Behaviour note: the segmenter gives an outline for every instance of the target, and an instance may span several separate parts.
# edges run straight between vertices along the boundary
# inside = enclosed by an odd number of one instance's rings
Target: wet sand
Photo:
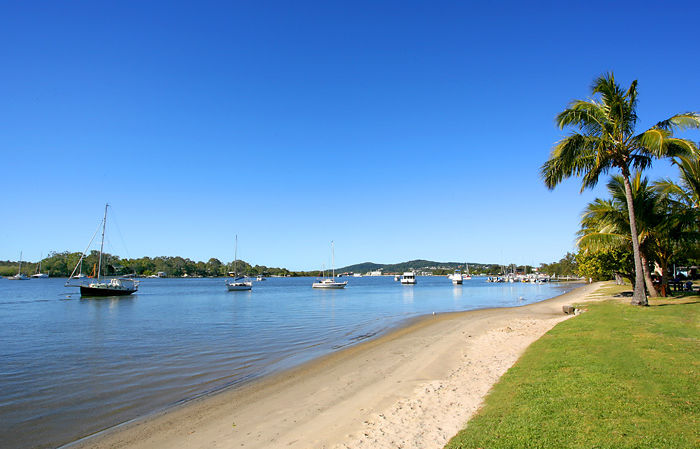
[[[330,355],[237,389],[226,390],[112,429],[72,444],[71,448],[277,448],[440,448],[461,429],[478,408],[489,389],[518,358],[527,347],[558,323],[570,317],[562,313],[562,305],[583,302],[600,284],[583,286],[561,296],[522,307],[492,309],[428,316],[381,337]]]

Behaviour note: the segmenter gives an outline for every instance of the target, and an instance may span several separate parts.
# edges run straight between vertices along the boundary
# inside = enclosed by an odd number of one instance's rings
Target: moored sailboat
[[[42,260],[40,260],[37,268],[37,272],[30,277],[34,279],[48,278],[49,276],[48,274],[42,273],[41,272],[41,263],[43,259],[43,253],[42,256]]]
[[[334,261],[334,243],[335,242],[331,241],[332,259],[332,277],[318,280],[312,284],[312,288],[335,289],[342,289],[347,285],[347,281],[341,282],[335,280]]]
[[[30,278],[21,272],[22,260],[22,252],[20,252],[19,266],[17,274],[9,277],[6,279],[13,280],[29,280]]]
[[[128,277],[124,277],[107,279],[102,275],[102,263],[107,215],[108,204],[106,204],[104,215],[102,222],[102,232],[98,266],[96,272],[96,279],[79,284],[81,296],[88,297],[97,297],[120,296],[130,295],[138,290],[138,281]],[[74,276],[79,266],[82,267],[82,261],[88,248],[82,254],[71,275],[66,283],[66,286],[77,286],[70,283],[71,279],[78,278],[81,276]],[[87,247],[89,248],[93,241],[97,231],[96,231]]]
[[[237,234],[235,240],[234,263],[234,270],[233,275],[234,279],[231,281],[226,281],[225,283],[228,291],[245,291],[252,290],[252,281],[248,281],[244,276],[238,276],[237,269]]]

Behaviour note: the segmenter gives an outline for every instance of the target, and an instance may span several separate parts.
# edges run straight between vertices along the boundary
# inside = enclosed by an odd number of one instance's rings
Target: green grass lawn
[[[462,431],[449,442],[448,448],[700,448],[698,377],[700,349],[698,344],[700,296],[653,300],[650,307],[629,306],[629,298],[623,297],[584,305],[588,312],[561,323],[532,345],[521,358],[503,377],[488,396],[484,406]],[[598,291],[612,295],[630,288],[610,286]]]

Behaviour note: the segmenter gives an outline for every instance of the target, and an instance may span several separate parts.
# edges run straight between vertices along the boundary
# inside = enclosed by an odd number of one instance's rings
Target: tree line
[[[146,276],[155,275],[160,272],[169,277],[194,276],[216,277],[221,276],[226,276],[234,271],[241,275],[255,276],[259,275],[270,276],[317,276],[321,273],[317,271],[291,271],[285,268],[269,267],[262,265],[252,265],[242,260],[236,262],[224,263],[214,257],[205,262],[177,256],[144,257],[129,259],[124,259],[108,253],[103,253],[102,264],[102,274],[108,276],[129,275]],[[52,277],[69,277],[81,258],[81,252],[51,252],[49,256],[41,260],[41,271],[48,274]],[[82,264],[78,268],[75,274],[81,272],[87,276],[94,276],[97,270],[99,257],[99,251],[93,250],[83,258]],[[16,274],[18,269],[18,262],[0,261],[0,275],[5,276]],[[22,272],[32,274],[38,270],[39,263],[22,263]]]

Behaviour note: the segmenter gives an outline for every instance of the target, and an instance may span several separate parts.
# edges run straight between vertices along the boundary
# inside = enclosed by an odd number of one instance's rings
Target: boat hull
[[[226,284],[228,291],[248,291],[252,290],[252,284],[246,283],[237,283],[235,284]]]
[[[313,283],[311,288],[330,289],[343,289],[348,284],[346,283],[337,283],[331,284],[325,283],[327,284],[319,283]]]
[[[81,296],[92,297],[124,296],[129,295],[137,291],[136,289],[126,289],[104,288],[100,287],[80,286],[80,290]]]

